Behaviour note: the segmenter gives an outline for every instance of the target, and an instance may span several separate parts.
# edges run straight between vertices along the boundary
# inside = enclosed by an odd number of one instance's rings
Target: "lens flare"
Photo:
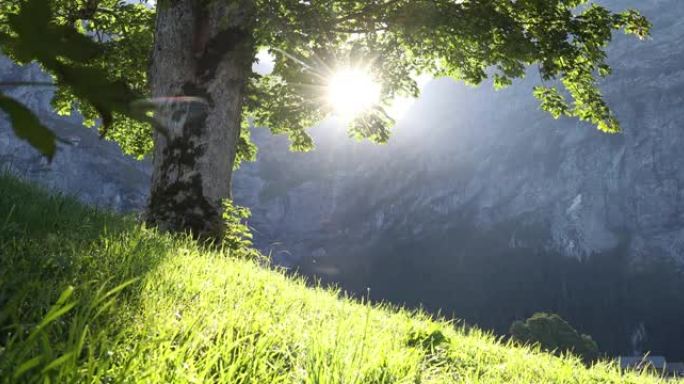
[[[379,102],[380,98],[381,90],[380,86],[368,72],[360,69],[344,69],[333,74],[330,78],[327,84],[327,100],[337,116],[346,119],[351,119],[365,112]]]

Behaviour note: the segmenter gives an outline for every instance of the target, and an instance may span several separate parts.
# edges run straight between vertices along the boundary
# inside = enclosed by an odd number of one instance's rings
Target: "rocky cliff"
[[[681,151],[684,135],[684,45],[684,2],[673,0],[608,2],[614,9],[636,6],[654,21],[653,39],[641,42],[618,35],[608,54],[615,73],[601,85],[625,132],[610,136],[570,119],[555,121],[539,111],[530,89],[541,81],[534,71],[508,89],[497,92],[488,87],[471,89],[446,79],[432,81],[396,129],[389,145],[379,146],[346,140],[345,133],[331,123],[313,129],[318,150],[307,154],[288,153],[286,140],[255,131],[262,150],[258,162],[241,169],[235,189],[242,202],[253,208],[255,225],[261,244],[286,261],[294,255],[324,274],[364,272],[363,263],[374,257],[372,244],[388,240],[387,236],[410,243],[429,237],[434,249],[463,248],[465,240],[455,244],[453,229],[467,226],[481,232],[497,233],[497,247],[529,247],[579,258],[620,248],[634,260],[655,257],[672,257],[684,262],[684,158]]]
[[[18,139],[13,133],[6,118],[0,116],[0,171],[9,171],[22,177],[42,184],[52,190],[75,196],[87,203],[120,211],[131,211],[144,207],[149,181],[149,165],[123,155],[117,144],[100,139],[98,133],[93,129],[83,128],[81,119],[76,114],[72,117],[57,116],[49,106],[53,91],[51,87],[16,87],[2,91],[20,100],[37,113],[43,122],[53,129],[59,138],[58,151],[51,164],[24,141]],[[0,82],[5,81],[45,82],[51,80],[35,64],[20,68],[4,57],[0,57]]]

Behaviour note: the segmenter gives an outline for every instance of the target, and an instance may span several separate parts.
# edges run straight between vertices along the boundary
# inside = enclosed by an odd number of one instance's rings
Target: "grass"
[[[136,223],[134,219],[86,208],[69,199],[52,195],[7,176],[0,176],[0,382],[42,383],[546,383],[654,383],[662,380],[644,373],[621,374],[613,363],[600,363],[587,370],[575,357],[558,358],[531,348],[508,345],[480,331],[463,329],[423,314],[349,299],[337,291],[307,286],[302,279],[293,278],[250,259],[232,257],[228,252],[205,249],[187,238],[164,235]]]

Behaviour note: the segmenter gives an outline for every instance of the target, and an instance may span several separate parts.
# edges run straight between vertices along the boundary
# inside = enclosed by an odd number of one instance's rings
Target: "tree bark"
[[[152,98],[165,98],[166,106],[155,111],[155,119],[164,123],[154,133],[153,170],[151,192],[147,213],[148,222],[165,230],[177,232],[189,232],[198,237],[216,237],[222,234],[222,200],[230,197],[230,186],[241,122],[242,101],[246,82],[250,73],[255,52],[253,43],[254,5],[252,0],[220,1],[196,0],[158,0],[154,50],[151,57],[150,82]],[[204,101],[189,103],[179,96],[190,96]]]

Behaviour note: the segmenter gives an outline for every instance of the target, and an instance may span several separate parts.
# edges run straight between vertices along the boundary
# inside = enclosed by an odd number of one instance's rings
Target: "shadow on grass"
[[[145,275],[152,271],[172,253],[180,240],[161,235],[138,224],[135,219],[83,206],[73,199],[53,194],[5,174],[0,174],[0,375],[0,381],[44,382],[46,378],[59,381],[68,379],[62,374],[78,370],[61,368],[81,366],[84,359],[95,360],[107,354],[106,340],[115,340],[118,332],[123,331],[134,317],[141,293]],[[95,366],[86,369],[102,369]]]

